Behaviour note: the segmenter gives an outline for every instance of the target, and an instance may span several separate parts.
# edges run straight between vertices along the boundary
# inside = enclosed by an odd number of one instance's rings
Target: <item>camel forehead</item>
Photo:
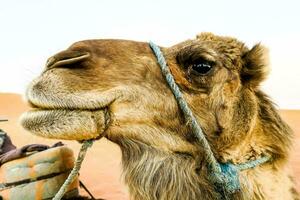
[[[217,59],[222,57],[226,59],[231,62],[234,61],[235,63],[239,61],[240,61],[241,57],[249,50],[244,43],[232,37],[227,37],[215,35],[211,33],[202,33],[198,35],[197,35],[196,39],[190,40],[185,41],[173,46],[170,52],[174,53],[178,53],[183,55],[186,57],[187,55],[195,53],[208,52]]]
[[[237,49],[241,51],[243,51],[247,50],[244,43],[232,37],[222,36],[215,35],[211,33],[200,33],[202,34],[198,34],[196,38],[197,41],[205,41],[215,45],[215,47],[220,49],[225,48],[232,48]]]
[[[142,54],[143,55],[147,55],[152,54],[152,52],[150,48],[148,43],[135,41],[126,40],[110,39],[99,39],[95,40],[86,40],[77,42],[73,44],[68,48],[70,49],[77,50],[81,50],[90,52],[98,56],[115,56],[138,55]]]

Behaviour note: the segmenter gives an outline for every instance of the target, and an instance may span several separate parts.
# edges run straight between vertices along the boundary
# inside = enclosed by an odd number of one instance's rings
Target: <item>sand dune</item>
[[[92,148],[88,151],[86,159],[83,164],[80,174],[80,178],[97,198],[102,198],[110,200],[121,200],[129,198],[128,197],[126,188],[121,180],[121,159],[120,150],[117,145],[114,144],[105,139],[101,139],[100,141],[95,143]],[[18,122],[18,118],[22,112],[23,112],[29,108],[22,100],[20,95],[14,94],[8,94],[0,93],[0,118],[6,118],[10,120],[7,122],[0,122],[0,128],[6,131],[11,137],[15,145],[19,147],[28,144],[35,143],[52,144],[58,142],[55,140],[51,140],[38,137],[31,134],[22,129]],[[286,110],[280,112],[282,116],[295,132],[296,135],[295,140],[295,144],[291,160],[292,167],[297,181],[298,181],[298,191],[300,191],[300,172],[300,111]],[[81,144],[72,141],[63,141],[67,144],[74,150],[76,155]]]

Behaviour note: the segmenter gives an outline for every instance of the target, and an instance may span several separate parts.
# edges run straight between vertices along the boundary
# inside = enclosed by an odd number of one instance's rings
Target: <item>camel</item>
[[[207,166],[203,154],[204,149],[196,141],[162,73],[156,58],[148,43],[133,41],[109,39],[77,41],[67,49],[49,58],[42,74],[31,82],[26,92],[26,98],[33,109],[22,116],[21,122],[24,128],[37,135],[56,139],[83,140],[106,138],[120,146],[124,181],[128,186],[131,200],[193,200],[200,199],[211,200],[220,198],[218,193],[207,177]],[[184,97],[202,128],[205,135],[218,162],[238,164],[257,159],[265,155],[271,156],[271,160],[254,168],[242,171],[239,175],[241,189],[233,194],[227,195],[223,199],[282,200],[300,199],[289,171],[288,162],[293,135],[291,130],[278,114],[276,109],[269,97],[260,88],[260,84],[267,77],[269,69],[267,48],[259,43],[249,48],[242,42],[232,37],[218,36],[211,33],[201,33],[194,39],[188,40],[167,48],[161,47],[171,72]]]

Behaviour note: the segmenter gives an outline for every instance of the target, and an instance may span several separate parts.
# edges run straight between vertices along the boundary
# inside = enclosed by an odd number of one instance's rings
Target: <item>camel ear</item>
[[[253,88],[257,88],[262,81],[265,80],[270,71],[269,64],[268,49],[260,44],[256,44],[253,48],[246,52],[242,57],[243,62],[243,66],[241,72],[241,76],[242,84]]]

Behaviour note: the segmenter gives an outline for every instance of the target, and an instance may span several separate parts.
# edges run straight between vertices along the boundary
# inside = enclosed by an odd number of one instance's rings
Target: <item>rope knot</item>
[[[239,171],[239,169],[234,165],[230,163],[218,163],[220,164],[221,172],[216,174],[215,175],[216,179],[216,183],[215,183],[221,191],[219,192],[222,194],[232,194],[240,190]]]

